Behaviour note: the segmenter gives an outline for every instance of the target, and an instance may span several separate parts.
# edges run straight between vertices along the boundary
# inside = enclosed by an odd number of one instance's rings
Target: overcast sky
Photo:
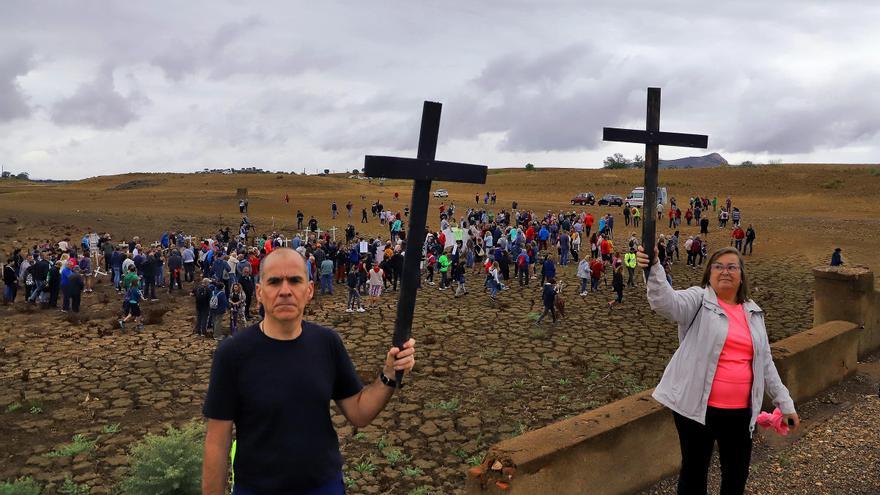
[[[718,151],[733,163],[751,161],[877,163],[880,157],[880,1],[739,1],[631,0],[626,2],[489,0],[355,1],[75,1],[3,0],[0,18],[0,163],[13,172],[27,171],[35,178],[76,178],[137,171],[192,171],[209,168],[256,166],[273,170],[361,169],[364,154],[415,155],[423,100],[444,103],[437,159],[487,164],[492,167],[549,166],[598,167],[609,153],[643,154],[643,146],[601,143],[602,126],[644,127],[646,87],[662,86],[661,130],[709,134],[709,151],[661,148],[661,159]]]

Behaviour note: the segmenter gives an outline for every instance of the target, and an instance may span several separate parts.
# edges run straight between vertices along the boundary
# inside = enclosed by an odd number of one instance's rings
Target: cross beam
[[[370,177],[381,177],[414,180],[406,242],[403,271],[401,277],[401,289],[398,301],[393,341],[394,346],[401,348],[410,337],[415,305],[416,291],[419,285],[421,256],[424,245],[429,197],[432,180],[484,184],[486,180],[488,166],[436,161],[435,157],[438,138],[442,104],[435,102],[424,101],[417,155],[416,159],[380,156],[365,156],[364,174]],[[402,372],[398,372],[396,378],[398,384],[402,384]]]
[[[648,88],[646,124],[646,130],[638,130],[603,127],[603,141],[638,143],[645,143],[644,192],[642,242],[645,250],[653,263],[656,238],[656,215],[658,180],[659,154],[659,146],[663,145],[696,148],[706,148],[708,144],[708,136],[702,135],[663,132],[659,131],[660,123],[661,88]]]

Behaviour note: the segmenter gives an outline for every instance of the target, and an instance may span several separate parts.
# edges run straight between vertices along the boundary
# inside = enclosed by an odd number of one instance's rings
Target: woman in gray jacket
[[[647,287],[648,300],[652,310],[678,323],[679,346],[667,366],[652,396],[659,402],[672,410],[680,441],[682,461],[678,487],[678,494],[705,494],[708,470],[714,444],[718,442],[721,471],[721,494],[743,494],[748,476],[753,433],[765,390],[794,429],[800,422],[789,392],[780,379],[772,358],[762,310],[751,298],[743,258],[735,248],[722,248],[709,258],[700,286],[675,291],[667,282],[663,267],[655,262],[651,267]],[[641,268],[648,268],[649,258],[640,246],[636,261]]]

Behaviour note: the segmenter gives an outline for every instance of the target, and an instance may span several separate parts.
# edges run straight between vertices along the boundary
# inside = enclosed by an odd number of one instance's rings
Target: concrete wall
[[[813,269],[815,282],[814,287],[814,325],[836,320],[850,321],[858,324],[864,328],[860,336],[859,357],[863,357],[873,350],[880,348],[880,294],[874,288],[874,273],[864,266],[841,267],[825,266]]]
[[[680,460],[679,444],[671,413],[651,398],[649,390],[574,417],[499,443],[491,447],[482,464],[468,471],[466,494],[585,494],[598,495],[633,493],[677,472]],[[846,269],[816,269],[816,299],[813,328],[771,345],[776,367],[796,402],[805,401],[855,372],[858,357],[880,348],[880,294],[873,289],[873,272],[855,267]],[[768,401],[764,409],[773,408]]]

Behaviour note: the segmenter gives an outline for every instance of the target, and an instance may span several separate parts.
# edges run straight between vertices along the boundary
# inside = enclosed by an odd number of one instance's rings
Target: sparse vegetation
[[[72,442],[68,444],[63,444],[47,454],[47,457],[66,457],[75,456],[81,453],[92,453],[95,448],[96,440],[88,440],[84,434],[77,434],[72,437]]]
[[[376,470],[376,466],[372,463],[370,459],[361,460],[353,466],[356,472],[363,473],[372,473]]]
[[[354,440],[361,441],[366,440],[367,436],[366,434],[362,432],[357,432],[353,437]]]
[[[131,468],[128,476],[121,484],[122,491],[127,495],[197,495],[201,493],[201,473],[204,426],[201,422],[194,421],[179,429],[170,426],[164,435],[148,434],[131,449]]]
[[[91,490],[90,486],[86,484],[78,484],[68,477],[64,481],[62,485],[59,489],[59,493],[65,495],[89,495]]]
[[[5,411],[7,413],[11,413],[16,411],[22,408],[22,404],[18,402],[14,402],[7,405]]]
[[[0,495],[41,495],[42,491],[42,486],[30,477],[24,477],[11,481],[0,482]]]
[[[417,467],[405,466],[401,471],[404,476],[409,477],[413,477],[420,476],[425,473],[423,470]]]
[[[833,179],[831,180],[820,184],[820,188],[821,187],[825,189],[837,189],[841,188],[844,184],[842,180],[840,179]]]
[[[428,409],[438,409],[448,411],[454,411],[458,409],[460,405],[459,399],[454,398],[446,401],[440,400],[442,401],[428,403],[427,406]]]

